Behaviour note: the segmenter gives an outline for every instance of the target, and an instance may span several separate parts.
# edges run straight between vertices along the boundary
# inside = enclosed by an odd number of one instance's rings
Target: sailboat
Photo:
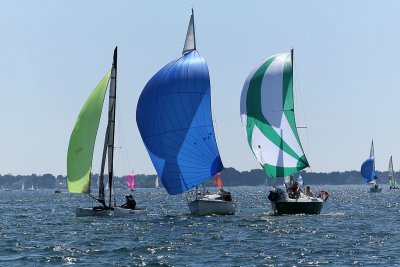
[[[360,173],[365,182],[371,185],[370,190],[370,192],[377,193],[382,192],[382,187],[381,189],[376,181],[378,178],[376,174],[375,167],[374,145],[372,139],[372,141],[370,150],[370,154],[369,158],[362,163]]]
[[[10,188],[5,188],[2,184],[2,190],[5,191],[12,191],[12,189]]]
[[[155,188],[158,189],[160,188],[159,182],[159,178],[157,177],[156,176],[155,183]]]
[[[394,172],[393,167],[392,156],[390,157],[388,173],[389,173],[389,182],[391,191],[393,189],[399,189],[399,187],[397,185],[396,181],[394,177]]]
[[[126,214],[135,213],[137,210],[126,209],[119,207],[112,203],[113,197],[113,187],[114,169],[113,170],[115,122],[116,100],[117,64],[117,46],[114,51],[113,61],[111,70],[107,72],[103,78],[90,95],[82,109],[77,120],[70,138],[68,149],[67,164],[68,186],[69,192],[87,194],[99,202],[100,206],[89,208],[76,208],[76,217],[89,216],[122,216]],[[98,195],[94,196],[90,191],[91,181],[92,161],[95,142],[106,92],[110,82],[109,97],[108,119],[103,150],[101,166],[101,170],[99,178],[99,186]],[[105,186],[105,179],[104,174],[106,162],[106,156],[108,160],[108,183],[109,187],[107,200],[107,194]]]
[[[24,181],[21,186],[21,190],[23,190],[24,192],[25,188]]]
[[[30,185],[32,186],[26,190],[30,191],[34,191],[35,190],[34,185]]]
[[[290,53],[284,53],[271,56],[249,74],[244,84],[241,97],[240,109],[242,124],[245,130],[249,146],[263,169],[265,174],[275,182],[277,177],[288,177],[310,166],[302,148],[296,125],[294,109],[293,78],[293,48]],[[271,203],[274,214],[319,214],[323,206],[323,198],[315,197],[311,194],[305,195],[300,189],[297,182],[293,179],[287,190],[274,186],[268,197]]]
[[[158,175],[168,194],[173,195],[180,194],[195,189],[218,173],[224,168],[218,150],[213,126],[211,110],[210,78],[206,61],[196,49],[196,44],[193,9],[181,58],[172,61],[165,66],[150,79],[141,93],[137,106],[136,117],[137,123],[141,136]],[[219,214],[234,214],[236,209],[234,201],[223,200],[219,194],[206,194],[206,190],[196,190],[194,198],[189,201],[188,205],[192,214],[196,215]]]

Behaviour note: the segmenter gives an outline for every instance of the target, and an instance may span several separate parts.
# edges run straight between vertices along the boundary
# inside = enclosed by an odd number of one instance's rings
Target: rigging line
[[[125,134],[124,120],[122,114],[120,107],[120,104],[118,100],[117,106],[117,110],[119,121],[118,127],[120,128],[119,133],[119,137],[121,141],[123,151],[125,154],[125,160],[126,158],[125,164],[127,164],[123,166],[124,167],[128,169],[124,169],[125,174],[128,174],[129,171],[132,170],[129,159],[128,151],[126,143]]]
[[[297,68],[294,68],[294,64],[292,67],[294,71],[294,75],[296,78],[296,83],[298,88],[298,92],[301,103],[302,108],[301,109],[304,117],[305,123],[306,126],[308,125],[305,109],[304,101],[302,96],[302,92],[300,84],[299,75]],[[309,154],[309,140],[308,127],[306,127],[306,144],[306,154]],[[298,62],[297,60],[296,62]],[[298,104],[297,106],[299,106]]]

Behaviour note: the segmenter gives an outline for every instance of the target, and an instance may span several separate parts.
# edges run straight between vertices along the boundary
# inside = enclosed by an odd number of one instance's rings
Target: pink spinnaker
[[[218,173],[214,176],[214,181],[215,185],[219,188],[222,188],[222,181],[221,174],[220,172]]]
[[[135,186],[134,176],[133,174],[129,174],[129,176],[128,174],[125,181],[128,187],[129,188],[133,189]]]

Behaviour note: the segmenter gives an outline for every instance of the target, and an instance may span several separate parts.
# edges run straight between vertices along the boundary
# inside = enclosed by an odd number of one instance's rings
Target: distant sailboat
[[[128,174],[125,180],[125,182],[128,188],[129,188],[132,192],[136,184],[135,183],[135,179],[133,174],[129,174],[129,176]]]
[[[383,190],[381,189],[376,181],[378,178],[376,174],[375,167],[374,146],[373,141],[372,141],[370,150],[370,154],[369,158],[362,163],[360,173],[365,182],[371,185],[370,190],[370,192],[380,192]]]
[[[25,190],[25,186],[23,181],[21,188],[21,190],[25,191],[23,190]]]
[[[388,173],[389,173],[389,179],[390,189],[399,189],[399,187],[397,185],[394,175],[393,164],[392,160],[392,156],[390,157]]]
[[[167,192],[172,195],[180,194],[195,188],[213,177],[223,169],[223,165],[217,147],[213,126],[211,110],[210,79],[206,60],[196,51],[196,44],[193,9],[181,58],[172,61],[165,66],[150,79],[141,93],[137,106],[136,119],[140,133],[159,177]],[[235,214],[235,202],[221,199],[221,195],[215,194],[205,195],[198,191],[194,200],[187,203],[192,214],[200,215],[211,214]]]
[[[160,188],[159,182],[159,178],[157,177],[156,176],[155,183],[155,188],[158,189]]]
[[[293,49],[290,53],[284,53],[275,55],[268,58],[259,66],[250,73],[245,82],[242,91],[240,107],[242,124],[244,128],[250,148],[268,177],[275,181],[276,177],[288,177],[310,166],[302,148],[296,125],[294,109],[293,78]],[[319,214],[323,205],[323,201],[321,197],[306,196],[300,192],[298,184],[294,180],[287,190],[276,187],[268,194],[274,214],[295,214],[299,213],[312,214]]]
[[[67,163],[68,183],[68,188],[69,192],[87,194],[99,202],[101,206],[90,208],[76,208],[76,216],[123,216],[124,214],[135,213],[135,210],[128,209],[117,207],[112,203],[113,195],[113,188],[114,168],[113,170],[115,124],[116,102],[117,64],[117,46],[114,51],[112,67],[106,74],[90,95],[80,113],[71,136],[68,149]],[[108,119],[103,150],[100,176],[99,177],[99,190],[97,196],[93,196],[90,191],[93,152],[105,95],[110,80],[109,98]],[[109,187],[108,194],[108,199],[105,185],[104,176],[106,157],[108,158],[108,183]]]
[[[5,188],[2,184],[2,190],[5,191],[12,191],[12,189],[10,188]]]

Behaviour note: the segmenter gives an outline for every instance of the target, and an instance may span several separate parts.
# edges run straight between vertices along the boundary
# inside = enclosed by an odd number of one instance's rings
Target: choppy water
[[[32,266],[77,264],[85,266],[103,266],[107,265],[122,266],[249,266],[271,265],[276,266],[299,265],[364,265],[377,264],[389,266],[400,265],[400,250],[397,246],[400,242],[400,207],[399,203],[400,191],[390,192],[386,187],[381,194],[368,193],[368,186],[326,186],[332,197],[322,210],[321,215],[271,216],[266,187],[238,187],[229,189],[236,197],[238,204],[238,214],[234,216],[218,216],[196,217],[190,216],[184,196],[168,196],[163,189],[139,189],[134,193],[139,205],[148,209],[148,214],[130,218],[76,218],[74,212],[76,206],[89,207],[93,202],[85,196],[67,193],[57,194],[52,190],[29,192],[18,191],[0,192],[0,266]],[[122,190],[119,195],[123,198]]]

